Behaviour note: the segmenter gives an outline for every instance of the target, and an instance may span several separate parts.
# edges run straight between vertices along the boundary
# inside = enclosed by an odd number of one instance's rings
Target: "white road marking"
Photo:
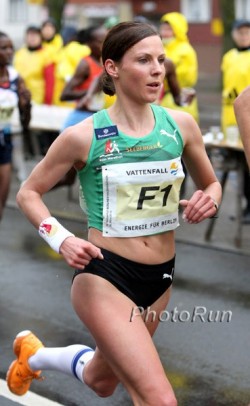
[[[7,385],[6,381],[0,379],[0,396],[2,396],[6,398],[16,402],[21,405],[26,406],[35,406],[33,405],[40,406],[63,406],[63,405],[38,395],[29,391],[23,396],[17,396],[11,393],[8,388]]]

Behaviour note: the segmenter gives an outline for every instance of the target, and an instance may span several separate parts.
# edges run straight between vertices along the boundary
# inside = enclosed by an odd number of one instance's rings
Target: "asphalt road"
[[[173,294],[167,311],[162,314],[160,326],[154,338],[167,374],[174,387],[180,406],[248,406],[250,402],[250,341],[249,337],[250,327],[249,318],[250,296],[250,256],[243,254],[177,242],[177,260]],[[94,345],[92,338],[75,315],[71,305],[69,296],[72,276],[72,271],[59,256],[53,253],[40,238],[37,233],[17,209],[6,208],[0,228],[0,264],[1,286],[0,304],[1,308],[0,327],[0,378],[4,380],[8,366],[12,360],[12,340],[18,332],[25,329],[31,329],[40,337],[46,346],[63,346],[75,343]],[[31,391],[45,398],[44,404],[32,399],[31,395],[20,398],[8,399],[6,393],[0,384],[0,406],[24,405],[29,406],[49,405],[50,400],[66,406],[129,406],[131,402],[121,386],[110,399],[100,399],[86,387],[74,379],[55,372],[45,372],[46,380],[32,383]],[[75,221],[63,220],[63,224],[79,236],[85,236],[85,225]]]

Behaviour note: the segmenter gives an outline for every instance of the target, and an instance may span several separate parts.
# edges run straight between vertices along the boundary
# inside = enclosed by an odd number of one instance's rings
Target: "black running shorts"
[[[3,130],[0,130],[0,165],[11,163],[12,157],[12,151],[13,147],[11,137],[11,135],[9,134],[4,133]]]
[[[132,261],[104,249],[101,249],[104,258],[103,260],[98,258],[92,259],[88,265],[83,270],[76,270],[73,279],[79,274],[86,273],[97,275],[107,280],[128,297],[138,306],[142,306],[144,309],[151,305],[171,286],[174,275],[175,257],[165,263],[153,265],[147,265]]]

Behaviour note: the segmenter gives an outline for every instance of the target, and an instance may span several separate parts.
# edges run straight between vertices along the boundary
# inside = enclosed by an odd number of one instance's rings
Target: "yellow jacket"
[[[169,43],[163,43],[166,56],[172,60],[175,65],[177,78],[181,88],[188,87],[193,87],[196,85],[198,77],[198,61],[196,52],[189,42],[187,35],[188,29],[188,24],[186,18],[180,13],[176,12],[172,12],[162,15],[161,22],[168,22],[173,30],[174,37]],[[167,93],[163,99],[161,104],[167,107],[180,109],[187,111],[194,116],[194,117],[198,122],[198,113],[197,98],[195,97],[189,106],[183,107],[176,106],[171,95]],[[168,93],[168,86],[165,82],[165,89]]]
[[[62,48],[63,44],[63,40],[60,34],[56,34],[52,40],[50,42],[44,41],[42,43],[43,48],[45,48],[48,52],[51,57],[52,58],[53,58],[55,53],[57,52]]]
[[[223,84],[222,95],[222,106],[221,123],[222,129],[224,132],[227,126],[236,125],[236,120],[233,107],[233,103],[235,99],[250,83],[250,50],[239,51],[235,47],[226,53],[223,57],[221,67]]]
[[[16,51],[14,56],[13,65],[17,71],[24,80],[26,87],[30,90],[31,94],[32,101],[36,103],[40,104],[44,103],[45,97],[46,87],[45,78],[46,78],[45,71],[50,59],[46,50],[42,48],[36,51],[29,51],[27,47],[23,47]]]
[[[161,20],[163,22],[168,22],[170,25],[174,33],[174,39],[167,44],[164,44],[164,49],[167,57],[169,57],[174,62],[176,69],[177,76],[179,83],[181,87],[193,87],[197,83],[198,75],[198,65],[197,56],[196,52],[189,42],[187,35],[188,27],[185,17],[182,14],[175,12],[164,14]]]
[[[89,55],[91,51],[89,47],[81,44],[76,41],[72,41],[60,49],[61,50],[55,54],[54,64],[55,62],[54,73],[54,81],[55,79],[54,87],[53,104],[64,106],[70,106],[74,107],[75,103],[73,102],[64,102],[60,101],[60,97],[63,89],[65,87],[66,83],[73,75],[81,59]]]

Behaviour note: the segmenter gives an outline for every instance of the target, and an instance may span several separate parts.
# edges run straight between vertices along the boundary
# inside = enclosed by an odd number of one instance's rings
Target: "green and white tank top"
[[[183,140],[177,125],[164,108],[151,104],[155,119],[155,126],[152,132],[140,138],[131,137],[121,132],[109,117],[107,110],[101,110],[93,115],[94,131],[92,142],[86,166],[78,172],[80,183],[80,198],[81,206],[87,214],[88,226],[101,230],[104,237],[129,237],[144,236],[161,233],[175,229],[179,225],[178,212],[180,187],[184,178],[184,174],[181,162],[181,157],[183,150]]]

